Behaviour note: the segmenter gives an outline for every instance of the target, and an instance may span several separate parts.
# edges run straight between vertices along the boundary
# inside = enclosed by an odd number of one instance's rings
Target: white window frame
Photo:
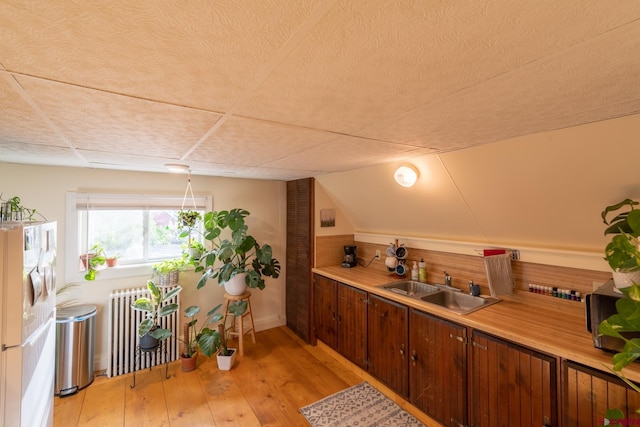
[[[122,209],[174,209],[178,210],[182,208],[189,209],[195,208],[207,211],[212,211],[212,197],[208,195],[195,195],[192,201],[190,196],[185,204],[184,195],[176,195],[105,193],[70,192],[66,194],[65,252],[65,282],[84,282],[85,272],[79,269],[79,264],[81,245],[79,231],[80,211],[103,208]],[[114,279],[138,276],[150,276],[152,273],[151,262],[142,264],[124,265],[115,268],[101,269],[96,277],[96,280]]]

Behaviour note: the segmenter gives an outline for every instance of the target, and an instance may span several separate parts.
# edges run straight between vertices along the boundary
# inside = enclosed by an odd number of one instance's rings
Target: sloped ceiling
[[[165,163],[186,163],[194,174],[285,180],[351,170],[432,153],[442,153],[520,136],[640,113],[640,4],[637,0],[603,1],[578,0],[519,2],[505,0],[441,1],[192,0],[188,2],[121,0],[101,2],[3,0],[0,5],[0,162],[7,162],[165,172]]]

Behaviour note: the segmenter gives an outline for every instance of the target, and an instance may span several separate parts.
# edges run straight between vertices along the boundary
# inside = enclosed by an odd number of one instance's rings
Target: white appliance
[[[0,226],[0,341],[1,345],[0,362],[0,426],[12,427],[17,426],[52,426],[55,364],[55,304],[56,278],[55,269],[57,224],[53,223],[5,223]]]

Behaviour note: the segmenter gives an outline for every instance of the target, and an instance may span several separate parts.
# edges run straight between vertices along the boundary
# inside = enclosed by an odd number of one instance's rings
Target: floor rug
[[[394,402],[389,399],[376,389],[366,382],[354,386],[336,393],[300,409],[301,413],[313,427],[322,427],[326,426],[337,427],[347,427],[355,426],[362,427],[387,426],[391,427],[406,426],[425,426]]]

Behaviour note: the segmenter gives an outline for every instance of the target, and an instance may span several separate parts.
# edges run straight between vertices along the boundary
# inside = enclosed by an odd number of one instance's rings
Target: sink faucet
[[[444,285],[448,287],[451,287],[451,276],[444,270],[443,269],[444,277]]]

